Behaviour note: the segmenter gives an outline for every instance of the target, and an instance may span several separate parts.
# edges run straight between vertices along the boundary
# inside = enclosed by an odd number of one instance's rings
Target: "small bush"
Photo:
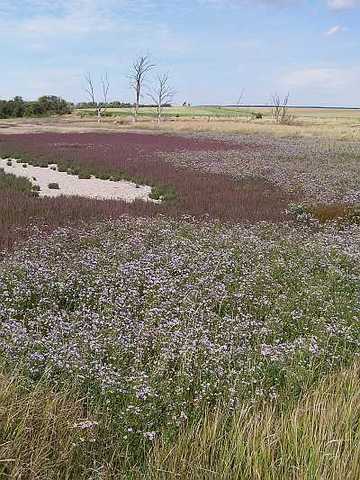
[[[297,222],[307,224],[311,224],[317,220],[318,220],[318,217],[314,218],[313,212],[310,211],[309,208],[302,204],[296,204],[292,203],[288,205],[287,213]]]
[[[26,164],[22,164],[23,169],[24,168],[27,168],[29,166]]]
[[[168,201],[175,200],[176,196],[176,192],[175,189],[171,186],[156,186],[151,188],[153,189],[148,197],[154,200],[163,200]]]
[[[111,178],[111,174],[107,173],[102,173],[97,175],[97,178],[103,180],[110,180]]]

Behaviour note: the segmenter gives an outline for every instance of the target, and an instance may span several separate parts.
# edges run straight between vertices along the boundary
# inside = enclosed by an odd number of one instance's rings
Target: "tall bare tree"
[[[102,77],[100,82],[102,98],[101,101],[97,101],[96,92],[94,84],[92,77],[89,72],[85,77],[86,83],[86,87],[85,89],[91,102],[96,109],[98,122],[101,122],[102,115],[106,110],[107,105],[108,101],[108,97],[110,88],[110,84],[107,73]]]
[[[162,118],[162,112],[165,105],[171,102],[175,94],[175,90],[169,85],[169,74],[163,74],[156,77],[156,81],[154,87],[150,90],[148,94],[149,96],[155,104],[157,109],[157,118],[159,124]]]
[[[243,87],[242,89],[239,96],[237,101],[236,103],[236,107],[240,107],[245,93],[245,89]],[[237,113],[237,118],[238,118],[242,117],[239,115],[240,111],[240,110],[237,111],[238,115]]]
[[[290,123],[292,118],[289,113],[289,109],[288,105],[290,94],[288,93],[283,99],[276,93],[271,96],[272,111],[272,115],[275,122],[279,124],[283,124]]]
[[[135,101],[134,118],[136,122],[139,110],[141,95],[147,73],[152,70],[156,65],[152,64],[148,56],[141,56],[133,63],[129,77],[130,79],[130,84],[131,88],[135,91],[136,99]]]
[[[245,89],[243,88],[241,91],[240,95],[237,101],[236,106],[240,107],[238,106],[240,106],[243,99],[245,93]]]

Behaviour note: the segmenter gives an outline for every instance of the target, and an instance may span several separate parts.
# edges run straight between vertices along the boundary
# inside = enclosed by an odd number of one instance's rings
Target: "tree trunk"
[[[140,100],[140,91],[137,91],[136,97],[136,101],[134,115],[134,119],[136,123],[138,115]]]

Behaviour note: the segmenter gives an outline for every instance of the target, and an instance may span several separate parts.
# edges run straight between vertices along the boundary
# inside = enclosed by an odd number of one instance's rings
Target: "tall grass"
[[[0,192],[20,192],[33,194],[33,186],[31,182],[27,179],[23,177],[17,177],[16,175],[5,173],[4,170],[0,168]]]
[[[111,430],[109,412],[90,412],[84,400],[76,396],[72,387],[55,392],[44,379],[31,389],[20,373],[0,374],[0,477],[12,479],[134,479],[164,480],[168,479],[221,480],[243,479],[280,480],[357,480],[360,476],[360,366],[356,365],[325,378],[312,390],[296,402],[280,399],[275,403],[245,404],[232,413],[225,406],[214,413],[209,411],[192,423],[184,426],[176,438],[170,440],[159,439],[151,450],[137,462],[130,462],[129,451]]]
[[[150,461],[152,479],[183,478],[206,480],[218,479],[265,480],[294,479],[299,480],[356,480],[360,477],[360,368],[358,364],[349,369],[323,379],[316,388],[294,404],[288,402],[258,405],[244,405],[232,414],[221,408],[215,414],[207,413],[194,425],[184,428],[174,442],[165,443],[159,442],[152,453]]]
[[[3,373],[0,376],[0,478],[16,478],[43,479],[66,478],[66,471],[71,472],[75,463],[81,464],[81,456],[75,456],[76,450],[76,436],[71,427],[82,415],[82,409],[81,404],[69,399],[66,393],[57,393],[47,388],[45,384],[40,383],[33,389],[28,388],[26,381],[20,374],[7,375]]]

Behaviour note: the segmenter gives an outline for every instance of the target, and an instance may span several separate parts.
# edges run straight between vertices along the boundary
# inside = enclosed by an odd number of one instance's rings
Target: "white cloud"
[[[299,3],[303,3],[303,0],[196,0],[201,4],[205,5],[222,6],[254,6],[254,4],[261,5],[266,5],[278,7],[282,7],[294,5],[298,5]]]
[[[360,71],[356,68],[341,68],[332,67],[328,68],[305,68],[296,70],[288,73],[282,78],[282,82],[290,88],[309,88],[329,90],[345,89],[354,83],[359,82],[360,80]]]
[[[145,10],[154,6],[152,0],[139,0],[135,3],[130,0],[22,0],[23,11],[24,15],[19,15],[19,10],[14,10],[14,3],[5,0],[0,9],[1,16],[0,21],[0,29],[2,33],[23,34],[37,38],[73,35],[95,34],[99,32],[128,32],[133,30],[135,25],[145,23],[144,19],[132,14],[147,11]],[[133,15],[132,22],[127,20]]]
[[[344,30],[340,25],[337,25],[331,28],[326,32],[325,33],[326,36],[332,36]]]
[[[328,6],[333,10],[338,10],[349,9],[354,8],[360,6],[360,0],[328,0]]]

